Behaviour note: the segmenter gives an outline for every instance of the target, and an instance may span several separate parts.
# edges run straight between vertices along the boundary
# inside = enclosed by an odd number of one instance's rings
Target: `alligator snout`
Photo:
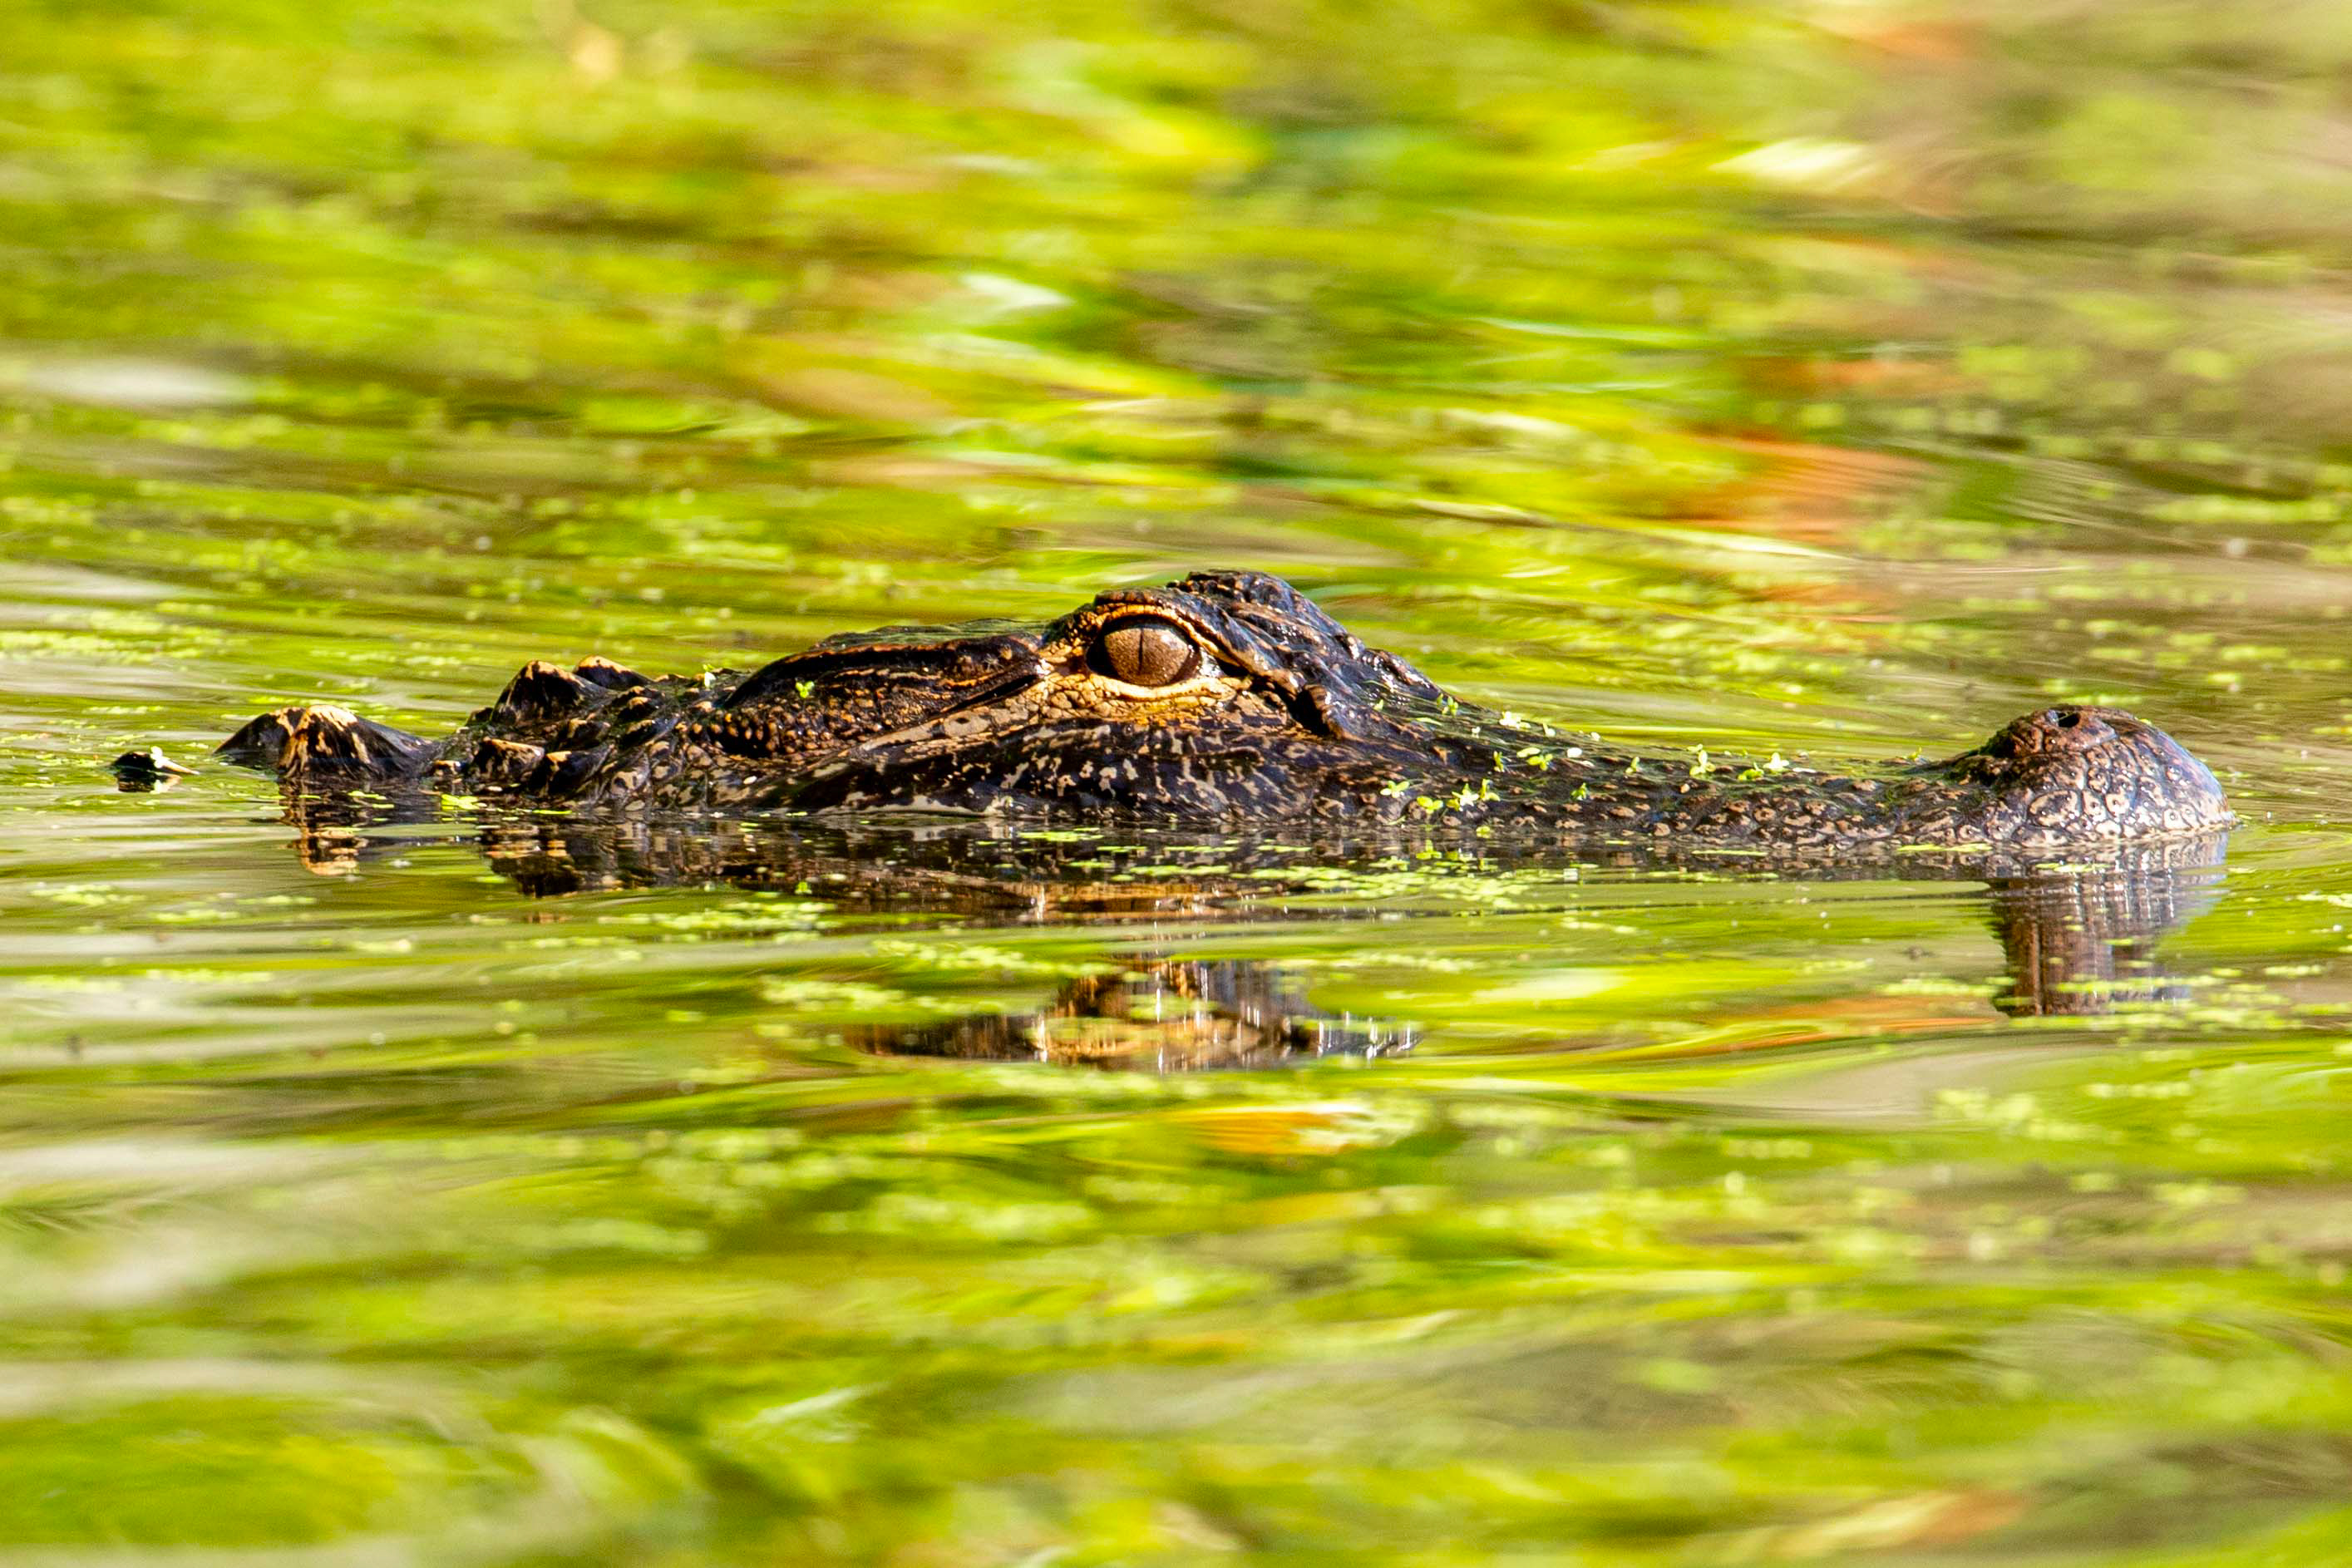
[[[2054,752],[2086,752],[2129,734],[2161,734],[2121,710],[2084,706],[2057,706],[2024,714],[1991,737],[1979,750],[1991,756],[2021,757]]]
[[[2021,843],[2210,831],[2233,821],[2220,784],[2207,766],[2161,730],[2117,709],[2067,705],[2037,710],[2009,723],[1979,748],[1948,763],[1955,774],[1995,793],[1984,807],[1993,826],[2010,829],[2001,836]]]

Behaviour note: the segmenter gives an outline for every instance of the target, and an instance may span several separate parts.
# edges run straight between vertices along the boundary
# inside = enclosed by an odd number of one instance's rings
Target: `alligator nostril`
[[[2063,729],[2072,729],[2081,726],[2083,716],[2079,711],[2066,710],[2055,714],[2054,721],[2057,727]]]

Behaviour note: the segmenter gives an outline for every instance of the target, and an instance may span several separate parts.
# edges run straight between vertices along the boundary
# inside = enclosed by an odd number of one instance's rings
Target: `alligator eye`
[[[1158,688],[1174,685],[1192,677],[1199,669],[1201,656],[1197,647],[1175,624],[1158,618],[1136,618],[1119,622],[1104,632],[1095,645],[1093,664],[1099,671],[1135,687]]]

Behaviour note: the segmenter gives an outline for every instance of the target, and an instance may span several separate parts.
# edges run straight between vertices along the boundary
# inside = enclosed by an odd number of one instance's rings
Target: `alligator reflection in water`
[[[2131,857],[2113,865],[1989,878],[1987,898],[1992,925],[2003,946],[2010,988],[1994,1005],[2013,1016],[2109,1013],[2120,1005],[2186,1000],[2189,989],[2161,966],[2154,949],[2159,938],[2210,905],[2219,887],[2221,838],[2170,847],[2169,856]]]
[[[475,843],[493,868],[534,898],[656,886],[719,885],[802,893],[848,910],[979,918],[1000,923],[1150,921],[1169,918],[1297,918],[1315,889],[1415,861],[1416,844],[1397,837],[1276,835],[1217,839],[1208,865],[1171,868],[1179,840],[1139,832],[1125,845],[1102,836],[1030,831],[976,822],[856,824],[769,819],[712,821],[497,815],[483,821]],[[857,1031],[850,1043],[882,1052],[1182,1068],[1254,1066],[1325,1054],[1391,1054],[1413,1044],[1409,1025],[1335,1017],[1309,1006],[1280,966],[1237,960],[1207,964],[1145,955],[1125,975],[1081,979],[1036,1013]],[[2015,1016],[2085,1015],[2186,995],[2156,959],[2157,941],[2211,900],[2226,836],[2210,836],[2120,846],[2057,864],[1979,851],[1908,857],[1904,878],[1983,881],[1987,916],[2004,952],[2010,984],[1994,1005]],[[286,819],[300,829],[293,847],[313,870],[334,875],[414,843],[398,827],[433,813],[336,796],[289,796]],[[1491,839],[1467,871],[1575,875],[1706,867],[1706,858],[1619,852],[1580,855]],[[1814,881],[1888,878],[1885,865],[1776,867],[1744,858],[1715,865],[1728,874],[1763,868]],[[1307,912],[1323,917],[1361,907],[1337,900]]]
[[[1044,1007],[1027,1014],[975,1014],[934,1024],[861,1026],[843,1032],[846,1043],[876,1054],[1002,1060],[1026,1060],[1171,1071],[1270,1067],[1339,1056],[1367,1058],[1405,1054],[1417,1043],[1418,1030],[1412,1023],[1328,1013],[1310,1005],[1280,965],[1248,960],[1192,961],[1155,957],[1118,973],[1084,976],[1068,984]]]

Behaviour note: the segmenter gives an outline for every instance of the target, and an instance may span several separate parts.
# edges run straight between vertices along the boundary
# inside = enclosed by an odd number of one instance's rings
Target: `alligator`
[[[1420,1028],[1409,1020],[1328,1013],[1307,998],[1298,975],[1281,965],[1244,959],[1201,960],[1149,953],[1068,981],[1030,1012],[985,1011],[918,1022],[859,1022],[840,1029],[844,1043],[876,1055],[1050,1062],[1102,1068],[1139,1068],[1163,1072],[1286,1066],[1337,1056],[1367,1058],[1410,1055],[1419,1041]]]
[[[1454,699],[1396,655],[1367,647],[1288,584],[1255,572],[1200,573],[1162,587],[1112,589],[1048,625],[987,621],[840,636],[754,670],[654,679],[604,659],[527,665],[454,735],[432,742],[326,704],[284,708],[250,721],[218,748],[228,762],[271,768],[294,793],[414,792],[609,814],[796,815],[898,811],[1238,826],[1500,831],[1559,842],[1740,851],[1820,859],[1938,846],[2032,855],[2216,831],[2232,819],[2213,773],[2160,730],[2115,709],[2067,705],[2031,711],[1956,757],[1839,771],[1614,746]]]

